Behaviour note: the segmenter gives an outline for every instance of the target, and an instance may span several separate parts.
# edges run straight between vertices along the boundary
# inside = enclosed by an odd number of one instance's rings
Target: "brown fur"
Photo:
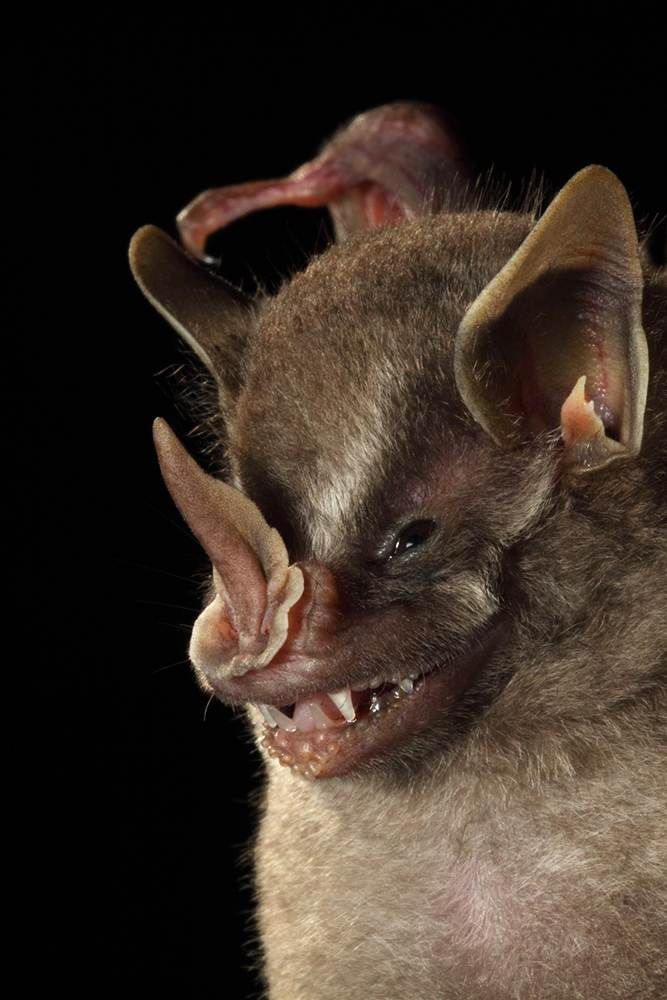
[[[400,500],[401,482],[459,460],[465,470],[447,500],[449,523],[474,525],[460,558],[486,579],[512,625],[508,637],[475,686],[435,732],[359,776],[307,785],[269,760],[266,805],[257,845],[259,919],[272,1000],[319,997],[400,998],[658,998],[664,985],[665,895],[664,669],[667,559],[664,528],[664,391],[657,287],[650,282],[646,312],[652,374],[641,458],[553,487],[544,449],[500,455],[486,444],[458,401],[449,364],[452,336],[467,305],[507,259],[531,224],[526,217],[479,215],[449,217],[368,235],[329,251],[266,305],[248,357],[246,383],[233,428],[233,454],[241,480],[269,518],[291,537],[294,557],[309,553],[308,532],[326,516],[317,503],[324,476],[358,461],[353,442],[368,440],[374,462],[328,550],[318,552],[345,578],[355,576],[358,548]],[[431,621],[419,644],[439,643],[437,624]],[[442,594],[442,614],[451,630],[452,595]],[[368,385],[385,385],[383,398],[367,400]]]
[[[664,279],[645,262],[644,317],[651,375],[640,455],[581,476],[561,471],[557,434],[544,431],[501,451],[473,420],[457,392],[452,363],[454,337],[465,310],[520,245],[534,224],[531,215],[476,211],[449,214],[357,236],[331,248],[259,308],[257,322],[249,325],[240,393],[226,424],[234,479],[283,535],[292,561],[315,558],[333,569],[359,645],[341,674],[341,685],[372,674],[374,664],[429,664],[473,646],[491,622],[500,622],[500,640],[475,682],[434,729],[346,777],[308,783],[267,758],[267,786],[256,850],[258,917],[270,1000],[519,1000],[647,1000],[664,996],[666,921],[665,681],[667,544],[665,528],[664,337],[667,313]],[[428,515],[443,523],[432,560],[403,570],[369,568],[369,556],[394,525]],[[372,612],[384,615],[384,629],[364,634],[364,618]],[[410,608],[410,629],[402,628],[404,608]]]

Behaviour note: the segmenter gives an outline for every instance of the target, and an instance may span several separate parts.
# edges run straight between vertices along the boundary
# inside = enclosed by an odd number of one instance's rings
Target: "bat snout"
[[[215,567],[213,575],[216,595],[195,622],[189,652],[193,664],[223,700],[237,701],[253,695],[253,685],[258,673],[273,672],[274,668],[297,664],[301,671],[304,663],[324,662],[329,656],[335,636],[345,626],[339,607],[339,591],[334,575],[326,566],[310,562],[288,566],[280,577],[282,585],[276,586],[276,575],[264,582],[264,612],[260,620],[238,614],[222,577]]]

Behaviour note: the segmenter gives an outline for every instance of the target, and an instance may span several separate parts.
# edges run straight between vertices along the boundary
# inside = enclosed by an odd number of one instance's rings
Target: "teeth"
[[[294,719],[290,719],[276,707],[264,704],[256,705],[268,726],[290,732],[294,732],[298,730],[309,731],[314,728],[321,730],[329,728],[336,723],[328,718],[316,702],[298,703]],[[334,692],[328,692],[327,695],[348,723],[356,722],[356,715],[351,696],[351,690],[362,691],[377,688],[385,683],[382,677],[378,676],[373,678],[362,687],[344,688]],[[412,694],[414,687],[414,681],[421,673],[417,670],[402,678],[394,675],[390,681],[407,694]],[[370,711],[374,714],[380,710],[381,705],[378,697],[372,693]],[[399,697],[398,691],[394,691],[394,697]]]
[[[375,688],[380,686],[383,682],[382,678],[378,675],[370,680],[359,685],[351,687],[353,691],[364,691]]]
[[[262,704],[258,704],[257,707],[263,717],[265,721],[271,728],[275,728],[278,724],[274,718],[271,709],[266,705]]]
[[[397,675],[393,675],[388,682],[399,686],[407,693],[411,693],[413,689],[413,684],[409,683],[417,678],[420,674],[420,670],[416,670],[403,677]],[[361,691],[370,690],[382,686],[385,682],[383,678],[379,675],[362,685],[353,686],[352,691]]]
[[[335,692],[328,692],[328,696],[341,713],[347,722],[355,722],[356,716],[352,701],[350,688],[347,687]]]
[[[298,729],[293,720],[286,716],[277,708],[273,706],[259,704],[258,707],[268,725],[274,728],[277,726],[286,731],[294,732]]]

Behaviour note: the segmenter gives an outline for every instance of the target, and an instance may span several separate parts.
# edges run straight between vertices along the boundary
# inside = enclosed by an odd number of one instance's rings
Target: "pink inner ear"
[[[506,311],[486,331],[490,381],[504,411],[510,419],[523,422],[532,433],[556,429],[561,422],[561,409],[581,377],[585,375],[585,399],[594,403],[595,413],[608,437],[619,439],[626,405],[628,379],[625,336],[615,303],[608,304],[599,289],[599,278],[592,269],[553,269],[516,294]],[[577,418],[573,400],[580,401],[577,393],[566,408],[567,417],[579,428],[586,425],[583,409]]]
[[[433,199],[469,173],[451,121],[436,109],[424,104],[398,103],[381,107],[356,117],[326,145],[319,156],[299,168],[286,178],[252,182],[209,190],[195,198],[178,216],[177,223],[184,246],[197,257],[203,257],[208,236],[246,214],[261,209],[290,204],[305,207],[330,206],[338,238],[357,230],[397,224],[410,217],[433,209]]]
[[[566,445],[595,440],[596,438],[605,436],[605,428],[603,422],[595,411],[593,399],[587,401],[585,393],[586,376],[582,375],[577,381],[561,408],[561,431],[563,439]]]

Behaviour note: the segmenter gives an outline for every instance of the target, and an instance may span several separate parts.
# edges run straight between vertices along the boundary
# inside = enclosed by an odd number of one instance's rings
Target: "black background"
[[[9,380],[19,474],[11,480],[30,525],[22,536],[28,606],[21,660],[40,664],[27,678],[39,763],[27,785],[31,809],[29,933],[42,959],[26,969],[94,995],[109,983],[192,996],[253,996],[245,941],[251,901],[238,860],[255,824],[249,790],[260,785],[260,760],[246,742],[242,723],[216,703],[207,707],[185,663],[188,630],[197,612],[205,563],[159,483],[150,440],[151,419],[162,414],[185,436],[193,428],[179,394],[198,371],[132,283],[125,257],[133,230],[150,221],[174,234],[174,216],[194,195],[211,186],[288,173],[313,155],[322,140],[350,115],[397,98],[436,102],[457,117],[479,167],[519,184],[535,170],[544,173],[552,193],[584,164],[599,162],[616,171],[630,192],[639,219],[650,221],[665,211],[664,95],[658,25],[590,33],[550,17],[532,36],[485,22],[481,14],[464,25],[424,20],[419,31],[403,23],[364,35],[344,25],[264,34],[193,20],[113,24],[104,19],[44,34],[34,75],[25,77],[32,191],[37,191],[39,219],[27,257],[28,288],[18,313],[19,374]],[[272,289],[327,241],[325,213],[282,208],[240,222],[212,243],[227,277],[252,291],[255,275]],[[40,660],[31,653],[37,639],[46,639]]]

